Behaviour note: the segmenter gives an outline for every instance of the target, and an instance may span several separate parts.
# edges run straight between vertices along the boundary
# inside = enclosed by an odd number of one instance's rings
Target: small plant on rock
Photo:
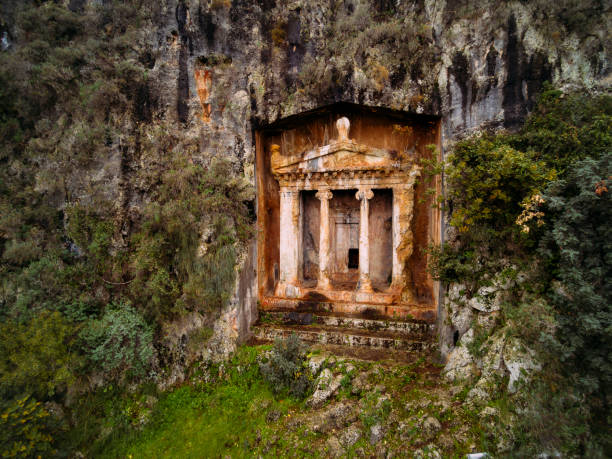
[[[297,335],[293,334],[285,340],[277,339],[271,352],[267,360],[260,363],[260,369],[264,378],[270,385],[275,394],[286,392],[290,395],[297,398],[304,398],[310,390],[312,385],[312,378],[308,370],[305,358],[306,354],[306,350],[304,345]]]

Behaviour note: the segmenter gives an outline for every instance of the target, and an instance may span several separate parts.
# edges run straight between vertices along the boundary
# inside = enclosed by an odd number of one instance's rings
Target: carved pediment
[[[357,143],[348,138],[349,121],[345,118],[340,118],[337,123],[339,136],[337,140],[333,141],[329,144],[312,150],[297,154],[281,155],[279,146],[272,146],[271,157],[271,165],[273,173],[278,174],[297,172],[328,172],[350,170],[370,170],[398,168],[407,162],[411,162],[411,158],[407,158],[395,151],[376,148]]]

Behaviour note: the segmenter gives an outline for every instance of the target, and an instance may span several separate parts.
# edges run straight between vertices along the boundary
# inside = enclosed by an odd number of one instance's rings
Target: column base
[[[371,281],[369,278],[363,278],[358,280],[357,289],[358,292],[367,293],[373,293],[374,291]]]
[[[275,289],[275,296],[279,297],[290,298],[299,298],[301,295],[301,291],[300,287],[292,283],[279,282]]]
[[[324,278],[319,278],[316,288],[318,290],[331,290],[331,288],[332,288],[330,279],[326,277]]]

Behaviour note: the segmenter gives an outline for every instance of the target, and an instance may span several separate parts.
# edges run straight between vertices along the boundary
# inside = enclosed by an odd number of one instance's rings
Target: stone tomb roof
[[[415,177],[419,169],[415,163],[414,154],[372,147],[357,143],[348,137],[348,132],[350,127],[349,120],[344,117],[338,120],[336,124],[339,133],[338,138],[327,145],[307,151],[296,153],[290,152],[281,154],[279,145],[273,145],[271,149],[271,166],[272,172],[282,186],[297,181],[323,180],[325,181],[348,180],[352,182],[362,179],[383,179],[395,176],[399,178],[408,175]],[[303,184],[308,188],[307,183]]]

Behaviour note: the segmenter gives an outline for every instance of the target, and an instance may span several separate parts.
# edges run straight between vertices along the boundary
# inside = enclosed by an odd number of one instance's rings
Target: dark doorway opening
[[[348,268],[351,269],[358,269],[359,265],[359,249],[355,248],[349,248],[348,253]]]

